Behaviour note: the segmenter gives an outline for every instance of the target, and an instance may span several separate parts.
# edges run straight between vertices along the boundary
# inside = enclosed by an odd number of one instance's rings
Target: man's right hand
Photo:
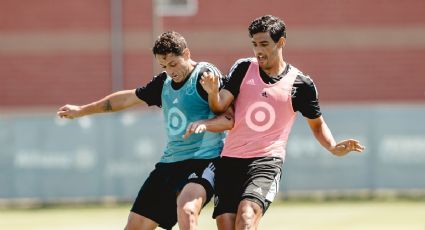
[[[81,107],[76,105],[70,105],[66,104],[68,105],[63,106],[58,110],[57,115],[61,118],[65,118],[72,119],[77,118],[83,116],[83,115],[81,112]]]
[[[200,83],[204,90],[209,94],[214,93],[219,93],[220,81],[219,77],[210,72],[204,72],[202,77],[201,78]]]
[[[203,119],[199,121],[193,122],[189,124],[186,130],[186,132],[183,136],[183,138],[187,138],[193,133],[198,134],[207,131],[207,127]]]

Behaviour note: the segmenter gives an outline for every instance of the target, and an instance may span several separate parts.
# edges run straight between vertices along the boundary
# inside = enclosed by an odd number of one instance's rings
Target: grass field
[[[372,230],[425,230],[425,202],[354,202],[332,202],[315,203],[297,202],[290,202],[273,204],[260,223],[260,229],[269,230]],[[9,230],[94,230],[108,230],[123,229],[130,205],[122,205],[111,207],[62,207],[38,209],[0,209],[0,229]],[[208,206],[202,212],[199,226],[199,230],[210,230],[215,229],[215,223],[211,218],[212,207]]]

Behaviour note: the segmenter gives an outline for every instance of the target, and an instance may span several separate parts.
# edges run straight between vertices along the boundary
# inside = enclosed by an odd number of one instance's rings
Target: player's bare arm
[[[234,124],[234,111],[232,107],[229,107],[229,108],[226,112],[219,115],[213,118],[209,119],[196,121],[189,124],[186,130],[186,132],[183,136],[183,138],[187,138],[188,137],[193,133],[201,133],[206,131],[213,132],[221,132],[232,129]]]
[[[210,107],[213,112],[217,114],[220,114],[226,111],[229,107],[233,101],[234,99],[233,95],[227,90],[225,89],[220,90],[219,87],[219,77],[210,72],[205,72],[201,78],[200,82],[205,91],[208,93],[208,99]]]
[[[84,105],[71,105],[67,104],[58,109],[57,115],[62,118],[66,118],[71,119],[97,113],[114,112],[119,111],[143,102],[143,101],[138,98],[135,93],[135,90],[125,90],[116,92],[105,97],[100,100]]]
[[[365,148],[365,147],[361,145],[359,141],[353,139],[343,140],[337,143],[334,139],[330,130],[326,124],[322,116],[315,119],[307,119],[310,127],[314,135],[321,145],[333,154],[337,156],[343,156],[347,154],[352,151],[358,152],[362,152]]]

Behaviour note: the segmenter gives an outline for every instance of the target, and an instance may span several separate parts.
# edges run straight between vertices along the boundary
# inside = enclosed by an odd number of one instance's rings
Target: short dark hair
[[[178,33],[174,31],[169,31],[161,34],[155,42],[154,46],[152,50],[154,55],[166,55],[171,53],[177,55],[175,56],[180,56],[183,54],[183,50],[188,47],[185,38],[181,35]]]
[[[264,32],[268,32],[270,36],[274,42],[278,42],[281,37],[287,38],[286,37],[286,26],[283,20],[275,16],[271,15],[266,15],[257,18],[253,20],[248,28],[250,37],[252,38],[255,34]]]

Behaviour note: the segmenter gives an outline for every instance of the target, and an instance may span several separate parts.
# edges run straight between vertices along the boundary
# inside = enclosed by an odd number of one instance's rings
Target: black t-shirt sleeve
[[[167,76],[165,72],[162,73],[156,76],[148,83],[144,86],[136,89],[135,93],[137,97],[144,101],[145,102],[150,106],[154,106],[155,105],[159,107],[163,106],[162,105],[161,96],[163,85],[165,81]]]
[[[208,101],[208,93],[205,91],[200,83],[201,78],[204,72],[211,72],[215,74],[213,75],[219,76],[221,80],[220,81],[220,90],[224,85],[224,83],[228,80],[224,76],[219,69],[212,65],[204,67],[199,71],[199,75],[197,77],[197,85],[196,83],[197,90],[199,94],[204,100]]]
[[[320,110],[319,102],[318,97],[318,93],[314,83],[310,77],[302,75],[298,75],[294,83],[292,90],[292,105],[295,112],[299,111],[303,116],[311,119],[319,118],[322,114]]]
[[[235,98],[238,96],[243,79],[245,76],[251,63],[248,59],[241,59],[236,62],[232,67],[229,72],[226,83],[225,82],[224,89],[225,89],[232,93]]]

